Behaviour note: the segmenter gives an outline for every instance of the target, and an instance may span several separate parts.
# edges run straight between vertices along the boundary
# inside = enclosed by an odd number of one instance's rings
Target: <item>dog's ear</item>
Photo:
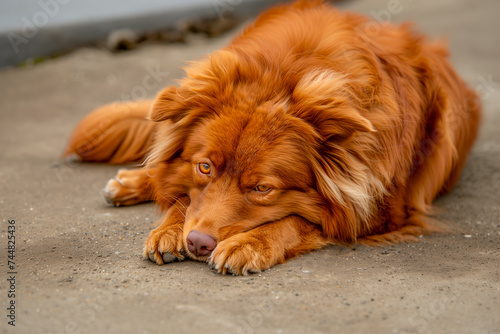
[[[181,121],[187,119],[190,113],[192,107],[190,99],[192,95],[186,88],[171,86],[159,93],[149,112],[148,119],[155,122],[167,121],[162,124],[162,126],[155,127],[156,137],[150,149],[150,153],[145,163],[150,166],[158,165],[156,164],[167,161],[179,155],[182,151],[189,132],[188,122]]]
[[[185,89],[174,86],[169,86],[159,93],[152,106],[149,113],[148,118],[153,121],[158,122],[168,120],[170,120],[175,123],[184,117],[189,111],[188,101],[191,97],[191,94]]]
[[[330,71],[315,71],[304,75],[295,88],[292,95],[292,111],[293,115],[302,119],[312,125],[324,140],[328,140],[332,137],[341,138],[345,138],[350,137],[355,131],[364,132],[371,132],[375,130],[371,122],[360,114],[356,107],[359,102],[352,92],[352,83],[344,76],[338,73]]]

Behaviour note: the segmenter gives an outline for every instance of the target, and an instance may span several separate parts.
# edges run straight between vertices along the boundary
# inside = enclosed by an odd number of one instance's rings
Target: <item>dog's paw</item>
[[[219,243],[209,258],[209,265],[218,272],[224,274],[230,273],[236,275],[246,275],[250,273],[256,273],[268,269],[279,262],[280,257],[273,254],[273,250],[265,246],[263,242],[255,239],[251,240],[247,238],[239,236],[232,237]]]
[[[114,206],[131,205],[149,201],[149,193],[144,178],[144,173],[139,170],[132,170],[120,169],[114,179],[109,180],[105,187],[101,192],[101,194],[107,203]]]
[[[184,254],[182,239],[182,230],[175,228],[166,229],[161,226],[151,232],[145,244],[143,252],[143,258],[154,262],[159,265],[172,262],[176,260],[180,261],[184,260]]]

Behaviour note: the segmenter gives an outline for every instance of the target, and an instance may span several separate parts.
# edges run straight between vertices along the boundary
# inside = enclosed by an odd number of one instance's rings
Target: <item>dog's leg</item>
[[[149,259],[159,265],[177,260],[184,260],[183,237],[183,229],[185,218],[186,209],[189,204],[189,199],[185,196],[184,198],[178,199],[174,205],[173,204],[162,219],[161,224],[151,232],[144,246],[143,255],[145,259]]]
[[[154,173],[154,168],[147,169],[145,168],[131,170],[121,169],[114,178],[110,179],[101,193],[107,203],[117,206],[128,205],[133,205],[153,200],[153,193],[152,176]]]
[[[318,225],[313,224],[298,216],[291,216],[278,221],[262,225],[244,233],[237,234],[220,242],[215,249],[209,259],[210,265],[219,272],[225,274],[228,272],[233,274],[244,275],[253,272],[259,272],[267,269],[278,263],[282,263],[296,256],[325,246],[329,242],[322,236],[321,229]]]

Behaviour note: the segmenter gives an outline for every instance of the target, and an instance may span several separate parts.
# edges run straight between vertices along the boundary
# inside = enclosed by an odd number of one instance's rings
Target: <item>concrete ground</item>
[[[395,245],[390,247],[332,246],[300,257],[262,273],[243,277],[223,276],[211,271],[206,264],[189,261],[157,266],[140,258],[141,248],[158,213],[152,204],[115,208],[106,206],[98,193],[118,167],[99,164],[68,164],[58,160],[73,127],[91,109],[107,102],[154,96],[157,91],[184,75],[179,67],[187,60],[195,59],[226,44],[231,36],[214,39],[191,38],[187,44],[147,45],[126,53],[114,54],[95,49],[85,49],[30,67],[0,71],[0,185],[1,238],[0,333],[390,333],[500,333],[500,83],[500,22],[497,18],[500,2],[493,0],[419,1],[401,0],[395,8],[389,0],[349,1],[341,6],[370,14],[374,19],[389,18],[394,21],[414,20],[419,28],[434,37],[448,36],[454,63],[465,79],[481,94],[484,110],[482,130],[458,185],[452,193],[435,201],[443,211],[440,217],[456,232],[424,237],[420,243]],[[14,234],[16,239],[14,259],[9,259],[8,240]],[[12,300],[15,304],[15,328],[8,323]]]
[[[201,19],[218,19],[219,27],[231,23],[230,18],[247,18],[278,2],[279,0],[146,0],[139,1],[133,0],[38,0],[0,1],[0,68],[14,66],[33,58],[37,60],[56,54],[64,53],[75,48],[107,40],[111,41],[116,40],[116,36],[128,36],[126,40],[137,39],[162,31],[162,39],[178,38],[186,28]],[[178,31],[169,37],[168,31],[176,27]],[[161,36],[156,33],[156,38]]]

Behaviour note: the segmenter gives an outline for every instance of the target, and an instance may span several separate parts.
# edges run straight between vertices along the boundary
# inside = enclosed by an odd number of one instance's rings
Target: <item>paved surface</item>
[[[15,65],[32,58],[45,57],[68,51],[80,46],[107,39],[111,32],[122,29],[127,29],[139,35],[146,32],[171,29],[200,18],[211,19],[224,19],[232,16],[241,18],[250,17],[279,0],[146,0],[139,1],[133,0],[108,0],[104,1],[94,0],[23,0],[9,1],[0,1],[0,68]]]
[[[160,267],[141,260],[139,254],[151,224],[159,215],[152,204],[121,208],[107,207],[98,192],[116,172],[117,167],[95,164],[72,165],[57,162],[73,126],[90,110],[106,102],[154,95],[162,87],[172,83],[183,75],[179,68],[186,60],[195,59],[224,45],[231,36],[209,40],[193,38],[187,44],[149,45],[133,51],[113,55],[96,49],[80,49],[66,56],[30,67],[0,71],[0,278],[0,333],[382,333],[500,333],[500,151],[500,62],[499,24],[500,1],[401,1],[399,10],[390,15],[393,21],[415,20],[420,28],[435,37],[449,35],[453,62],[467,81],[481,93],[484,106],[484,119],[481,134],[458,185],[451,194],[436,201],[443,210],[442,217],[457,233],[424,237],[420,243],[377,248],[332,246],[301,257],[262,273],[244,277],[222,276],[214,273],[205,264],[188,261]],[[389,12],[388,1],[366,1],[347,2],[343,5],[378,17]],[[16,249],[14,274],[9,274],[7,246],[9,220],[15,220]],[[16,327],[7,324],[11,299],[15,302]],[[11,284],[6,280],[14,275],[15,299],[8,297]]]

